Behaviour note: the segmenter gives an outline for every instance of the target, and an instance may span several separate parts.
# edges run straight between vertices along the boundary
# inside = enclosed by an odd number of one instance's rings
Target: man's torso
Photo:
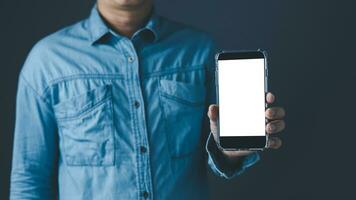
[[[207,92],[206,83],[209,79],[212,61],[213,45],[209,37],[205,34],[182,25],[159,17],[155,28],[158,34],[154,41],[148,40],[143,32],[135,36],[132,40],[108,33],[91,44],[89,31],[96,31],[91,14],[90,18],[53,34],[40,41],[31,52],[22,73],[29,82],[52,106],[58,129],[59,148],[58,169],[58,187],[60,199],[140,199],[145,197],[159,199],[187,199],[205,196],[206,166],[203,143],[206,137],[203,132],[203,119],[206,113],[206,98]]]

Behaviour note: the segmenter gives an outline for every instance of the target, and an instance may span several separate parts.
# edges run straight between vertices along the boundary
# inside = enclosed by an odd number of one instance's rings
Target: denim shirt
[[[10,199],[71,199],[75,200],[102,199],[207,199],[207,182],[206,165],[210,167],[217,175],[228,179],[236,176],[259,159],[258,154],[254,153],[244,158],[241,165],[229,167],[210,134],[209,121],[206,114],[208,105],[215,102],[214,57],[216,50],[214,43],[210,36],[203,32],[160,16],[153,11],[144,26],[128,38],[114,32],[108,27],[94,5],[89,18],[61,30],[42,39],[32,48],[19,76],[16,111],[16,119],[11,180]]]

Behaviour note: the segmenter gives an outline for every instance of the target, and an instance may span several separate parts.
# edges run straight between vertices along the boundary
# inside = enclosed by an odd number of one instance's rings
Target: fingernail
[[[271,93],[269,96],[269,101],[274,101],[274,97]]]

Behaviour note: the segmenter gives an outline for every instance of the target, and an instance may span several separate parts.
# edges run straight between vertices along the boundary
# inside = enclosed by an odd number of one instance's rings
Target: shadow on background
[[[277,95],[277,104],[285,107],[287,111],[287,128],[281,136],[284,142],[281,150],[262,153],[262,161],[236,179],[227,181],[209,174],[213,199],[241,199],[245,200],[270,199],[352,199],[355,175],[353,148],[356,139],[355,122],[355,87],[356,83],[355,56],[355,23],[356,15],[353,9],[356,5],[353,1],[305,0],[268,0],[228,0],[224,1],[212,0],[174,0],[168,1],[156,0],[156,6],[159,13],[170,18],[189,24],[209,32],[215,37],[221,48],[228,49],[254,49],[261,48],[269,51],[270,90]],[[94,1],[78,1],[68,0],[56,1],[44,0],[24,1],[14,0],[0,3],[0,20],[2,27],[0,31],[1,79],[1,113],[0,117],[1,135],[1,157],[0,199],[7,199],[11,158],[15,108],[15,99],[18,74],[27,54],[34,43],[44,36],[79,20],[87,17]]]

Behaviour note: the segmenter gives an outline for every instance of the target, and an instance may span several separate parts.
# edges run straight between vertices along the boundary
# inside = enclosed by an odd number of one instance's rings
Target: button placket
[[[137,127],[133,127],[139,140],[136,141],[136,145],[138,145],[138,153],[141,155],[138,155],[138,174],[140,182],[139,186],[142,193],[142,197],[145,199],[152,198],[152,194],[149,192],[152,190],[150,169],[149,158],[147,153],[149,150],[147,147],[147,131],[145,125],[144,110],[143,103],[141,106],[141,102],[143,102],[142,95],[139,72],[138,60],[135,49],[133,46],[132,42],[128,40],[126,44],[126,56],[128,65],[128,69],[130,84],[130,94],[134,109],[133,114],[134,120]]]

